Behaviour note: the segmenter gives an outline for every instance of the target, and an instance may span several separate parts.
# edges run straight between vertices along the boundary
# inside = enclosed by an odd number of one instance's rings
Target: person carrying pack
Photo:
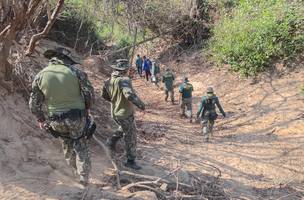
[[[131,78],[133,77],[134,70],[130,66],[128,60],[124,59],[120,59],[116,61],[116,65],[111,66],[114,70],[110,78],[106,80],[102,89],[102,97],[111,103],[111,113],[112,117],[118,126],[118,128],[112,137],[108,139],[107,144],[113,152],[117,143],[119,139],[124,138],[127,161],[124,166],[137,170],[140,170],[141,168],[136,162],[137,132],[135,121],[134,119],[135,111],[134,105],[144,112],[145,108],[145,103],[137,96],[132,86]]]
[[[165,87],[165,101],[168,101],[169,93],[170,95],[171,103],[174,104],[174,87],[173,85],[175,78],[174,74],[171,72],[169,68],[166,68],[166,70],[162,77],[162,82],[164,83]]]
[[[89,114],[90,109],[94,98],[94,89],[84,72],[73,66],[77,63],[69,56],[70,52],[66,48],[48,49],[43,55],[50,60],[48,65],[36,75],[32,85],[32,91],[30,96],[29,105],[31,111],[37,118],[40,128],[45,130],[53,136],[61,139],[64,155],[67,162],[74,170],[75,174],[78,174],[80,183],[84,185],[88,185],[88,182],[91,165],[89,150],[89,139],[95,130],[96,126]],[[46,111],[43,110],[43,105],[46,105]]]
[[[158,82],[159,82],[159,78],[160,70],[159,62],[156,60],[157,61],[153,61],[152,64],[152,74],[151,79],[152,83],[153,83],[158,87],[159,87]]]
[[[220,103],[218,98],[214,93],[214,91],[212,87],[208,87],[207,90],[207,95],[202,97],[202,98],[199,109],[197,113],[197,119],[201,119],[202,128],[202,132],[204,139],[205,143],[209,141],[209,134],[212,134],[214,123],[218,116],[216,110],[216,105],[222,114],[224,118],[226,115]]]
[[[192,123],[192,98],[193,86],[189,81],[187,77],[185,77],[182,84],[179,86],[179,90],[180,96],[179,95],[180,109],[180,116],[183,117],[187,117],[190,119],[190,123]]]

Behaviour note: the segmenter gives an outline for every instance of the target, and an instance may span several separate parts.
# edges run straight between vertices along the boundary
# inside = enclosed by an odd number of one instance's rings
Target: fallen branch
[[[132,183],[125,186],[120,189],[123,190],[128,190],[133,187],[135,187],[139,185],[155,185],[159,187],[159,184],[155,181],[139,181],[141,182]]]
[[[87,196],[89,189],[89,187],[86,187],[82,194],[82,196],[81,200],[85,200]]]
[[[147,189],[154,192],[158,197],[158,199],[166,199],[166,198],[165,194],[161,191],[155,188],[150,187],[146,185],[143,185],[140,184],[136,185],[136,187],[141,188]]]
[[[0,35],[0,40],[1,42],[4,37],[5,39],[5,35],[7,31],[11,28],[11,25],[6,26],[1,32]]]
[[[132,172],[126,171],[119,171],[120,175],[124,175],[129,176],[130,179],[135,179],[146,180],[150,180],[146,183],[156,184],[161,183],[165,183],[167,184],[169,189],[172,190],[176,189],[177,182],[175,181],[170,181],[165,179],[161,177],[151,176],[147,175],[137,174]],[[189,185],[185,183],[179,182],[178,184],[181,189],[182,190],[187,191],[191,191],[193,190],[193,186]],[[169,175],[163,176],[166,177],[174,173],[173,171],[168,174]],[[173,170],[176,171],[180,168]]]

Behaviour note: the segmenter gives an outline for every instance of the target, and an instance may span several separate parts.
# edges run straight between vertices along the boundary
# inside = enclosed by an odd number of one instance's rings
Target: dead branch
[[[51,7],[49,1],[50,0],[46,0],[46,4],[47,12],[48,19],[51,19]]]
[[[99,52],[100,56],[100,57],[104,58],[102,57],[107,57],[107,56],[119,53],[131,48],[138,46],[145,43],[153,40],[160,37],[161,36],[162,36],[169,33],[170,32],[166,32],[166,33],[156,35],[156,36],[149,38],[139,42],[132,45],[127,46],[114,51],[111,51],[106,53],[102,55],[102,52]]]
[[[5,27],[0,34],[0,42],[5,36],[5,35],[7,32],[11,27],[11,25],[9,25]]]
[[[84,16],[82,16],[81,22],[77,31],[75,44],[74,45],[74,46],[75,51],[79,40],[79,34],[82,28],[84,20]],[[85,15],[83,13],[85,12],[83,11],[82,15]]]
[[[55,8],[52,14],[50,19],[48,19],[48,21],[43,31],[39,33],[32,36],[27,50],[25,55],[29,55],[32,54],[33,51],[37,42],[38,41],[47,35],[55,21],[64,3],[64,0],[58,0]]]
[[[160,190],[155,188],[150,187],[146,185],[143,185],[139,184],[133,187],[136,187],[146,189],[147,189],[154,192],[155,194],[156,192],[156,196],[157,195],[159,199],[166,199],[166,197],[164,193]]]
[[[139,185],[153,185],[158,187],[161,185],[159,184],[155,181],[139,181],[141,182],[132,183],[125,186],[120,189],[123,190],[128,190],[133,187],[135,187]]]
[[[147,182],[153,184],[165,183],[167,184],[169,189],[172,190],[176,189],[177,182],[175,181],[170,181],[165,179],[161,177],[151,176],[147,175],[137,174],[132,172],[126,171],[120,171],[120,175],[124,175],[129,177],[131,179],[147,180],[151,180]],[[181,190],[186,191],[192,191],[194,187],[185,183],[179,182],[178,184]],[[179,169],[175,169],[173,173],[173,171],[168,174],[169,175],[163,176],[166,177],[172,174]],[[126,185],[125,187],[127,187]]]
[[[111,159],[111,155],[107,147],[98,139],[97,138],[94,134],[93,136],[93,139],[103,148],[105,152],[107,157],[111,162],[112,166],[113,166],[116,177],[117,183],[117,188],[120,189],[121,187],[120,181],[120,177],[119,175],[120,173],[118,168],[116,164],[112,158]],[[98,131],[97,133],[99,134]]]
[[[87,187],[85,187],[84,191],[83,191],[81,200],[85,200],[87,196],[89,189],[88,185]]]

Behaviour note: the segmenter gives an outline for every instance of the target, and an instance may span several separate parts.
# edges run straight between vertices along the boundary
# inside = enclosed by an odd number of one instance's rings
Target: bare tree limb
[[[99,52],[101,58],[102,57],[106,57],[110,55],[116,54],[117,53],[122,52],[130,48],[132,48],[140,45],[153,40],[160,37],[161,36],[168,34],[168,32],[164,32],[166,33],[156,35],[156,36],[149,38],[134,44],[121,48],[120,49],[109,52],[106,53],[102,55],[102,52]]]
[[[5,39],[5,35],[7,32],[7,30],[8,32],[11,27],[11,25],[9,25],[5,27],[0,34],[0,42],[4,37]]]
[[[51,7],[49,1],[50,0],[46,0],[46,4],[47,12],[48,19],[51,19]]]
[[[82,16],[81,22],[77,32],[76,39],[74,46],[75,51],[76,50],[77,44],[79,40],[79,34],[82,28],[84,20],[84,16]]]
[[[48,21],[43,31],[39,33],[32,36],[30,42],[30,43],[26,52],[26,56],[27,55],[33,54],[32,53],[35,47],[37,41],[38,41],[47,35],[55,21],[64,3],[64,0],[58,0],[55,8],[52,14],[50,19],[48,19]]]

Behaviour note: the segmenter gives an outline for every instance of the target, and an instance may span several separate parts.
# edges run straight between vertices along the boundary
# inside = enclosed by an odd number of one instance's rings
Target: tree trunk
[[[134,56],[136,45],[135,46],[137,39],[137,34],[138,30],[137,32],[137,26],[135,26],[134,35],[133,42],[132,46],[133,44],[132,51],[130,61],[131,67],[133,62]]]
[[[12,67],[10,63],[8,61],[9,54],[10,52],[11,42],[7,41],[5,41],[0,48],[0,79],[2,79],[6,80],[6,81],[11,79],[12,71]]]

